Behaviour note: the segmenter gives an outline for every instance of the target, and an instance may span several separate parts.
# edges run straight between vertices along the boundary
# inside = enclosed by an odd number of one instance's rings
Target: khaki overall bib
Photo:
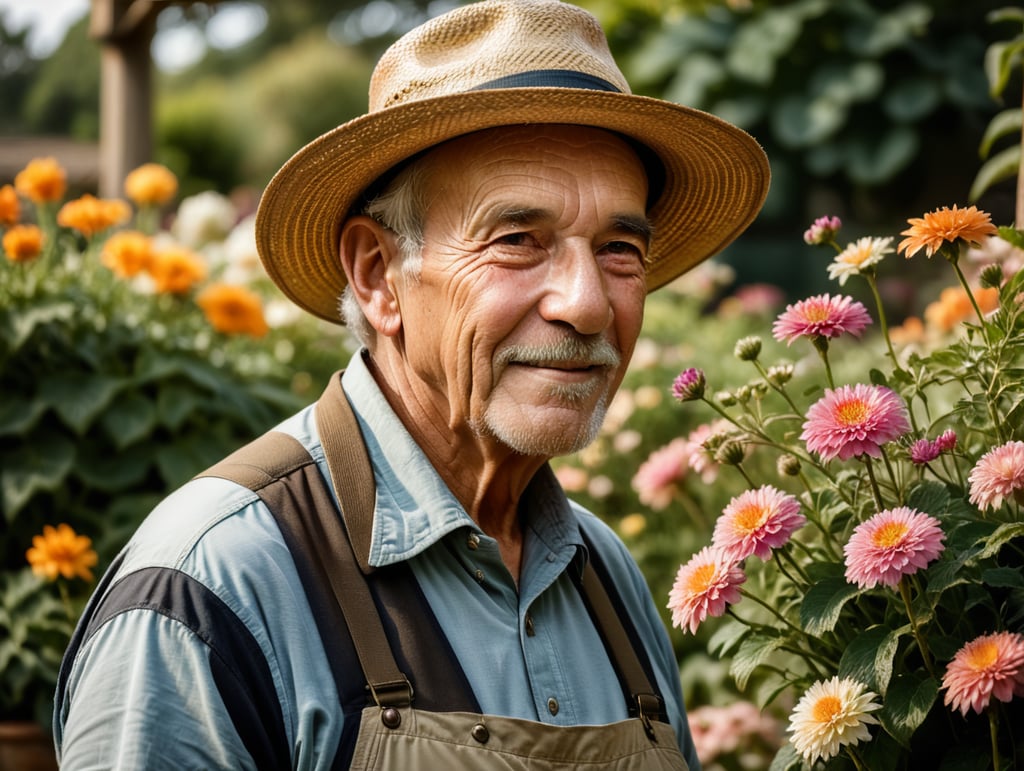
[[[397,663],[366,581],[373,568],[366,563],[375,495],[373,476],[357,424],[336,374],[317,405],[317,423],[334,486],[342,502],[341,519],[317,467],[301,444],[286,434],[271,431],[201,475],[228,478],[257,491],[274,515],[301,571],[312,604],[324,615],[337,616],[320,627],[326,644],[336,636],[329,623],[346,626],[361,667],[368,699],[357,720],[359,728],[348,766],[339,757],[334,766],[359,771],[458,771],[463,768],[508,771],[598,771],[689,771],[672,729],[662,713],[661,704],[598,575],[588,561],[579,587],[623,682],[632,718],[608,725],[555,726],[529,720],[480,714],[472,711],[433,710],[413,707],[421,698]],[[430,682],[430,650],[419,652],[427,657],[417,670],[435,693],[459,685],[445,680]],[[405,586],[391,595],[397,603],[408,590]]]

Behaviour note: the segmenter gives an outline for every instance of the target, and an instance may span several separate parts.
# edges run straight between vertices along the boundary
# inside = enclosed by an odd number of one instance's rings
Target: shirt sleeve
[[[256,769],[255,761],[236,730],[209,660],[214,653],[208,644],[182,622],[151,610],[128,610],[102,626],[81,650],[68,683],[64,714],[57,716],[63,725],[58,746],[60,766],[67,771],[85,771],[93,769],[152,769],[156,771],[187,768],[232,769]]]

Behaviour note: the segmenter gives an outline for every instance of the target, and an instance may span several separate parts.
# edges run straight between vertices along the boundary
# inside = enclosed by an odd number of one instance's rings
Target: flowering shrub
[[[345,363],[348,338],[312,321],[278,309],[290,307],[257,272],[252,226],[223,195],[206,193],[198,204],[187,198],[174,213],[168,211],[178,183],[166,168],[150,163],[130,173],[124,187],[129,200],[97,198],[88,194],[64,202],[67,186],[63,169],[55,159],[36,159],[0,190],[0,384],[0,561],[0,718],[34,718],[47,725],[59,661],[95,573],[103,570],[152,506],[170,490],[317,396],[329,373]]]
[[[835,247],[829,274],[841,284],[860,278],[874,297],[879,331],[858,344],[876,350],[874,365],[851,373],[858,382],[842,382],[833,368],[834,349],[863,334],[872,320],[866,307],[851,297],[823,295],[790,305],[774,320],[773,338],[812,354],[808,362],[765,364],[761,338],[747,335],[734,348],[737,359],[754,368],[756,378],[741,388],[710,393],[709,377],[699,368],[687,368],[676,378],[670,393],[689,410],[700,402],[710,409],[720,429],[702,445],[719,465],[719,481],[730,471],[745,489],[733,497],[712,527],[711,541],[679,568],[668,601],[674,624],[692,635],[711,617],[720,617],[707,644],[712,655],[727,658],[738,689],[756,691],[763,704],[791,705],[787,742],[775,756],[771,769],[852,767],[874,771],[909,768],[975,769],[1013,767],[1024,750],[1024,614],[1024,271],[1011,259],[972,268],[967,254],[982,252],[1000,237],[1011,247],[1024,248],[1024,234],[1008,228],[996,229],[985,212],[953,206],[912,219],[895,251],[892,238],[863,238],[840,248],[838,218],[820,218],[804,235],[809,244]],[[887,256],[947,259],[971,315],[926,337],[923,324],[890,331],[875,281]]]

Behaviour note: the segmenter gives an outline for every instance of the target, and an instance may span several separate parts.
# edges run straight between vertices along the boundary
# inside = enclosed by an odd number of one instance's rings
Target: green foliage
[[[928,165],[938,162],[947,183],[975,172],[952,167],[947,153],[939,160],[932,138],[941,130],[944,148],[958,136],[973,137],[975,118],[993,112],[980,63],[987,36],[983,15],[988,3],[968,9],[961,3],[904,1],[898,3],[851,0],[792,0],[710,6],[702,13],[692,9],[662,17],[655,23],[638,7],[612,30],[612,41],[636,90],[708,111],[747,129],[764,145],[772,161],[774,182],[766,216],[804,217],[821,182],[827,183],[832,194],[839,194],[859,221],[886,224],[891,211],[883,201],[899,202],[930,195]],[[907,176],[906,171],[919,168],[925,172]]]
[[[976,201],[988,190],[999,183],[1009,179],[1015,179],[1021,174],[1022,162],[1021,157],[1022,109],[1018,107],[1005,110],[997,114],[990,122],[983,137],[979,151],[981,158],[985,160],[971,187],[969,200]],[[985,67],[991,94],[996,99],[1001,98],[1013,80],[1013,75],[1024,73],[1024,32],[1011,39],[998,41],[990,45],[986,52]],[[1024,27],[1024,10],[1017,8],[1005,8],[989,16],[991,23],[1014,22]],[[993,148],[1005,137],[1011,137],[1013,143],[992,155]]]
[[[213,241],[192,256],[206,265],[211,280],[178,293],[156,292],[141,275],[129,281],[100,261],[109,231],[87,238],[54,223],[53,206],[43,204],[35,211],[46,237],[43,253],[29,262],[0,258],[0,562],[0,717],[40,717],[39,705],[52,697],[56,668],[77,613],[91,588],[79,579],[58,578],[57,586],[37,580],[27,569],[26,552],[46,525],[68,524],[78,534],[91,538],[102,572],[155,504],[167,493],[317,397],[331,372],[343,366],[350,350],[343,332],[303,317],[274,325],[260,338],[219,332],[195,300],[200,289],[238,277],[239,267],[226,261],[227,242]],[[283,301],[264,278],[247,284],[268,306]],[[165,231],[158,240],[166,244],[173,237]],[[57,588],[67,592],[55,605]],[[179,211],[179,225],[189,200]]]

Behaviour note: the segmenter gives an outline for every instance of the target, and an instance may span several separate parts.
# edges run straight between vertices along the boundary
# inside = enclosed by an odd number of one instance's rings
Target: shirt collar
[[[342,384],[360,424],[377,485],[369,565],[380,567],[412,558],[459,528],[479,529],[447,486],[391,408],[364,361],[365,350],[353,356],[343,375]],[[528,551],[538,548],[554,553],[568,546],[582,547],[583,541],[572,507],[549,466],[545,464],[526,488],[519,507],[527,524],[524,548]]]

